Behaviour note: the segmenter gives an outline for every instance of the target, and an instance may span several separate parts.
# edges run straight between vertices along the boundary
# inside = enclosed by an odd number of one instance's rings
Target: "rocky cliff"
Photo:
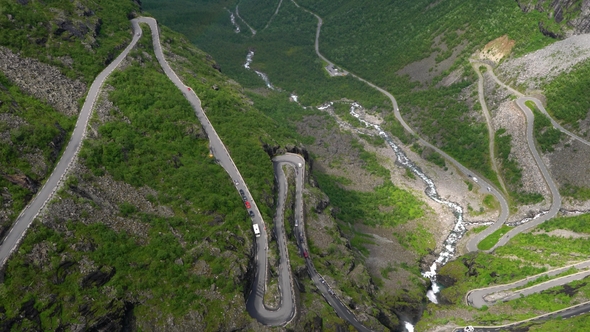
[[[537,11],[542,13],[546,13],[548,21],[539,21],[539,29],[544,35],[559,39],[567,37],[574,34],[581,34],[590,33],[590,0],[554,0],[550,1],[538,0],[516,0],[520,8],[525,12]],[[556,23],[560,25],[550,24]]]

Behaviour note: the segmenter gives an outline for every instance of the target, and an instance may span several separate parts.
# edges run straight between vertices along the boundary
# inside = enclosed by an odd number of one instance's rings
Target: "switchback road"
[[[216,160],[225,170],[233,180],[236,185],[236,190],[243,190],[251,205],[251,210],[254,214],[251,223],[260,225],[260,235],[256,241],[257,281],[264,280],[255,284],[253,299],[257,300],[264,294],[267,266],[266,250],[267,246],[267,234],[263,219],[242,177],[221,140],[202,109],[200,100],[193,90],[186,86],[178,77],[166,61],[160,44],[159,31],[156,20],[148,17],[142,17],[131,20],[133,31],[133,37],[131,42],[119,56],[104,70],[95,79],[90,88],[77,121],[76,127],[64,152],[52,174],[39,192],[18,218],[0,247],[0,263],[4,265],[10,255],[18,246],[29,226],[59,186],[66,175],[69,167],[77,155],[86,131],[87,123],[101,87],[105,80],[127,55],[141,37],[143,32],[138,23],[146,23],[151,29],[154,52],[160,65],[167,76],[187,98],[209,139],[211,150]],[[281,272],[278,279],[283,283],[281,307],[277,310],[273,311],[255,305],[256,301],[247,304],[248,309],[255,308],[250,313],[263,324],[270,325],[283,325],[289,322],[294,315],[295,309],[291,291],[292,287],[288,282],[290,274]],[[281,258],[288,263],[288,257]]]
[[[481,188],[481,192],[486,191],[497,199],[500,205],[500,212],[496,221],[492,225],[482,232],[477,235],[478,239],[476,242],[470,241],[468,245],[468,250],[473,251],[477,251],[477,243],[502,226],[508,218],[509,214],[509,209],[508,204],[501,190],[499,190],[489,181],[478,174],[478,181],[473,183]],[[396,99],[392,94],[385,90],[347,70],[350,75],[363,82],[382,93],[391,101],[396,119],[400,122],[404,129],[417,139],[423,145],[431,148],[445,158],[449,162],[455,166],[460,172],[468,176],[475,173],[465,167],[442,150],[421,138],[405,121],[401,115]],[[315,43],[315,50],[318,56],[329,64],[333,64],[319,52],[319,39],[321,28],[323,21],[318,15],[308,10],[301,7],[294,0],[290,0],[297,6],[315,16],[318,20]]]
[[[32,222],[57,190],[65,178],[68,170],[77,156],[86,133],[87,124],[101,87],[104,82],[112,72],[121,62],[135,45],[141,36],[135,32],[130,43],[117,58],[106,67],[96,78],[91,85],[82,108],[78,116],[75,128],[63,153],[53,171],[39,192],[23,210],[2,242],[0,246],[0,267],[4,265],[12,253],[19,245]]]
[[[471,290],[465,295],[466,304],[478,307],[514,299],[566,284],[576,280],[580,280],[590,275],[590,261],[585,261],[549,271],[517,281],[512,283]],[[556,215],[561,205],[561,197],[555,184],[539,156],[535,146],[532,132],[534,117],[532,112],[525,103],[529,101],[533,102],[540,111],[550,118],[553,125],[564,133],[586,145],[590,145],[587,141],[561,127],[548,113],[538,99],[530,97],[526,97],[521,93],[503,83],[495,76],[492,67],[484,63],[474,62],[481,66],[485,66],[495,82],[513,94],[519,97],[515,102],[525,115],[527,124],[527,142],[539,168],[552,193],[552,204],[548,213],[523,225],[516,227],[499,240],[492,250],[506,243],[511,238],[523,231],[532,228]],[[585,302],[577,305],[522,321],[499,326],[475,326],[475,331],[499,331],[531,322],[560,317],[567,318],[590,312],[590,302]],[[555,276],[568,270],[576,267],[580,272],[557,278],[525,288],[515,290],[541,277],[548,276]],[[464,328],[458,328],[454,331],[462,331]],[[474,66],[475,70],[479,72],[478,68]]]
[[[482,111],[485,117],[488,130],[489,147],[489,151],[490,159],[493,171],[497,174],[500,184],[504,192],[506,193],[508,192],[504,183],[503,178],[499,170],[495,156],[495,131],[493,130],[491,117],[489,112],[487,106],[485,99],[483,83],[484,83],[483,77],[479,69],[475,67],[478,66],[472,62],[472,65],[478,76],[478,96]]]
[[[281,260],[285,261],[279,271],[279,281],[281,293],[281,304],[278,310],[269,310],[262,304],[264,293],[266,289],[268,236],[266,227],[258,208],[241,175],[220,138],[201,107],[201,102],[194,90],[190,89],[182,82],[171,68],[165,59],[160,44],[158,27],[155,19],[146,17],[132,20],[135,31],[142,32],[137,23],[146,23],[151,27],[154,51],[162,69],[168,77],[183,93],[193,108],[210,141],[210,147],[216,160],[226,171],[236,184],[236,189],[244,191],[246,197],[251,205],[251,210],[254,214],[251,222],[260,226],[260,237],[256,237],[256,259],[257,269],[252,291],[246,305],[248,312],[256,319],[266,325],[278,326],[287,324],[294,316],[295,310],[292,288],[289,277],[288,264],[288,256],[281,255]],[[286,248],[283,242],[284,253]]]
[[[552,178],[546,166],[542,160],[536,147],[533,133],[534,117],[533,112],[525,105],[526,97],[520,97],[516,102],[519,107],[525,115],[527,128],[526,129],[526,136],[529,150],[535,161],[552,195],[552,203],[549,211],[544,215],[512,229],[506,234],[499,239],[499,241],[488,251],[492,251],[496,248],[505,244],[512,238],[519,233],[532,228],[556,216],[561,206],[561,197],[557,187]],[[483,232],[472,237],[467,244],[468,251],[478,251],[477,244],[487,237],[490,233],[489,228]],[[472,61],[473,68],[480,77],[479,83],[480,87],[480,100],[482,99],[483,91],[483,81],[479,67],[481,63],[476,61]],[[501,83],[501,87],[507,87],[509,92],[521,94]],[[491,67],[486,67],[491,72]]]
[[[510,238],[521,232],[532,228],[556,215],[561,205],[561,197],[558,190],[545,165],[542,161],[535,146],[532,133],[533,123],[534,118],[532,112],[524,103],[527,100],[533,100],[544,114],[549,114],[542,108],[542,104],[535,99],[529,98],[523,98],[522,94],[501,82],[494,76],[494,80],[503,87],[520,97],[516,102],[527,118],[527,139],[529,148],[535,159],[552,194],[552,203],[549,212],[543,216],[515,228],[503,236],[491,250],[492,250],[507,243]],[[475,183],[481,187],[479,189],[490,188],[489,192],[500,202],[500,213],[496,222],[482,232],[473,237],[467,244],[468,251],[477,251],[477,244],[502,226],[506,221],[509,215],[509,210],[507,202],[501,191],[496,188],[490,183],[479,176],[480,180]],[[440,149],[419,137],[415,131],[407,124],[401,115],[395,97],[387,91],[364,79],[349,71],[352,76],[364,82],[382,93],[389,98],[392,103],[395,117],[402,125],[407,132],[418,138],[420,143],[431,148],[440,154],[448,161],[460,170],[464,174],[471,175],[473,173],[461,164]],[[330,65],[335,65],[319,52],[319,39],[321,28],[323,21],[318,15],[298,5],[295,0],[290,0],[297,6],[308,12],[316,17],[318,21],[315,43],[315,49],[317,56]],[[578,313],[585,312],[586,308],[580,309],[577,305],[573,310]],[[579,137],[574,137],[571,133],[564,131],[569,135],[583,142]],[[566,312],[571,309],[564,309]],[[546,315],[549,316],[554,313]]]
[[[286,193],[287,181],[281,166],[286,165],[293,168],[295,172],[296,189],[294,218],[298,221],[294,231],[298,247],[301,253],[307,252],[309,257],[305,258],[307,270],[312,280],[325,299],[332,307],[339,317],[347,321],[358,330],[364,332],[372,331],[361,324],[350,310],[343,303],[322,277],[315,269],[313,263],[313,258],[310,253],[305,232],[303,206],[303,185],[305,177],[305,161],[302,156],[295,154],[289,153],[273,158],[275,165],[275,172],[277,181],[279,185],[279,206],[284,206],[284,200],[287,196],[281,193]]]

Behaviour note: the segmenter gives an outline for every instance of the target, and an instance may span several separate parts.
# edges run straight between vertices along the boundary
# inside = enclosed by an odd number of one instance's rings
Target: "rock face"
[[[55,67],[46,64],[34,59],[22,57],[5,47],[0,46],[0,70],[16,85],[26,92],[46,102],[59,111],[67,115],[74,115],[79,112],[78,99],[82,98],[86,90],[86,85],[79,80],[73,80],[65,76]]]
[[[545,23],[539,21],[539,30],[545,35],[553,38],[560,39],[567,37],[573,34],[581,34],[590,33],[590,0],[553,0],[549,2],[541,0],[515,0],[523,12],[529,12],[535,10],[543,13],[547,13],[547,18],[557,23],[565,22],[567,26],[571,29],[567,31],[554,31],[547,27]]]

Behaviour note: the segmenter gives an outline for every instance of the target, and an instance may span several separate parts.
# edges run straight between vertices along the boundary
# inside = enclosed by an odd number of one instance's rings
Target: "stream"
[[[232,24],[233,24],[235,29],[234,30],[235,33],[240,33],[240,28],[238,24],[236,22],[235,16],[232,12],[228,10],[228,11],[230,14],[230,20]]]
[[[350,114],[356,118],[367,127],[375,129],[378,133],[387,143],[394,152],[397,158],[397,162],[408,169],[425,183],[426,187],[425,192],[428,197],[438,203],[448,206],[452,210],[455,217],[455,225],[445,240],[441,251],[437,258],[431,265],[429,270],[421,272],[423,276],[431,280],[431,287],[426,294],[430,301],[434,303],[439,303],[436,295],[440,290],[440,286],[436,281],[437,269],[445,264],[454,256],[458,242],[466,232],[466,228],[463,219],[463,209],[459,204],[441,198],[437,191],[436,186],[432,180],[412,161],[407,157],[405,153],[395,142],[379,125],[371,123],[363,119],[357,110],[363,109],[359,103],[351,102]],[[323,110],[334,104],[332,102],[317,108]]]
[[[253,70],[265,83],[268,88],[272,90],[277,90],[271,83],[267,75],[264,73],[257,70]],[[251,69],[250,64],[251,64],[253,60],[254,52],[253,50],[249,50],[247,55],[246,57],[246,61],[244,64],[244,68],[249,69]]]

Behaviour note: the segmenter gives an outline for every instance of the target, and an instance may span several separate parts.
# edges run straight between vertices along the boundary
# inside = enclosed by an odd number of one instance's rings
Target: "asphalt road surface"
[[[566,284],[576,280],[580,280],[589,275],[590,275],[590,260],[547,271],[512,283],[471,290],[466,294],[466,303],[480,309],[484,305],[489,306],[501,302],[519,298],[521,294],[525,296],[548,289]],[[580,272],[551,280],[523,289],[512,291],[511,290],[516,288],[525,286],[529,282],[533,281],[545,276],[552,277],[569,270],[571,268],[577,268]],[[485,299],[487,295],[499,293],[493,300]]]
[[[506,244],[512,237],[521,232],[532,228],[545,221],[554,217],[561,206],[561,197],[558,190],[545,165],[542,161],[535,146],[532,132],[534,119],[532,111],[523,103],[528,100],[532,100],[542,112],[548,115],[540,102],[533,98],[524,97],[521,93],[504,84],[493,75],[495,81],[503,87],[520,97],[517,101],[518,105],[525,114],[527,121],[527,139],[529,148],[535,159],[552,194],[552,204],[548,213],[534,220],[514,228],[502,237],[498,242],[491,250],[492,251],[499,246]],[[489,192],[500,202],[500,213],[496,222],[482,232],[476,235],[469,240],[467,244],[468,251],[478,251],[477,244],[502,226],[506,221],[509,215],[509,211],[507,202],[501,191],[487,181],[480,175],[478,175],[479,181],[474,181],[482,190],[490,188]],[[454,159],[440,149],[419,137],[415,131],[408,125],[400,114],[398,105],[394,96],[387,91],[360,77],[349,71],[350,75],[364,82],[382,93],[388,97],[392,103],[395,117],[402,125],[406,131],[419,139],[420,143],[431,148],[440,154],[457,168],[462,173],[468,175],[470,179],[474,178],[473,173]],[[323,23],[322,19],[316,14],[306,9],[304,9],[314,15],[318,20],[315,43],[315,50],[318,56],[329,64],[334,65],[319,52],[319,39],[321,27]],[[588,145],[588,142],[564,130],[569,135]],[[589,308],[583,307],[583,309],[575,309],[577,313],[582,312],[586,312]],[[556,123],[551,119],[555,126],[560,129],[564,129]],[[293,0],[291,1],[298,7],[301,7]]]
[[[500,212],[496,222],[468,242],[467,249],[470,251],[477,251],[477,245],[481,240],[501,227],[505,222],[509,215],[509,210],[507,202],[501,191],[480,175],[471,176],[475,174],[446,153],[418,136],[418,135],[405,121],[401,115],[396,99],[391,93],[360,77],[349,71],[350,75],[363,82],[382,93],[389,98],[393,106],[395,118],[401,123],[405,130],[418,139],[421,144],[431,148],[444,157],[447,161],[451,163],[462,173],[468,176],[471,181],[473,181],[474,185],[479,186],[482,192],[485,191],[494,196],[500,204]],[[330,65],[335,65],[319,52],[319,39],[321,28],[323,21],[318,15],[308,10],[301,7],[293,0],[292,1],[295,5],[305,10],[315,16],[318,20],[315,43],[315,50],[318,56]],[[478,178],[477,182],[473,180],[474,177]],[[489,192],[486,188],[490,188]]]
[[[119,56],[104,69],[96,78],[90,87],[84,103],[77,120],[75,128],[67,145],[62,155],[52,173],[38,193],[25,208],[18,217],[7,235],[1,243],[0,248],[0,266],[4,265],[13,251],[17,248],[31,224],[38,214],[49,200],[50,200],[64,178],[70,166],[74,160],[76,158],[86,133],[87,124],[93,107],[101,87],[105,80],[127,55],[141,37],[134,33],[132,40]]]
[[[104,70],[97,77],[91,85],[70,140],[63,154],[53,172],[40,191],[19,216],[0,247],[0,264],[4,265],[10,255],[18,246],[29,226],[59,186],[60,182],[65,176],[70,165],[77,155],[86,131],[87,123],[101,87],[108,76],[121,62],[135,45],[143,33],[138,23],[147,23],[151,29],[153,46],[156,57],[164,72],[168,77],[183,93],[192,106],[210,141],[210,148],[217,162],[225,169],[236,185],[236,190],[243,190],[255,215],[252,219],[252,224],[259,224],[261,236],[256,241],[257,278],[266,278],[266,274],[260,275],[259,271],[267,271],[267,260],[266,256],[267,232],[257,206],[244,182],[242,177],[218,135],[203,111],[201,107],[201,102],[197,95],[179,79],[164,58],[159,38],[159,31],[156,20],[152,18],[143,17],[131,20],[133,31],[133,37],[131,42],[119,56]],[[289,280],[290,273],[281,273],[279,277],[282,283],[282,304],[279,310],[271,311],[254,306],[256,310],[250,312],[253,316],[264,324],[271,325],[285,325],[294,315],[293,297]],[[257,283],[255,294],[264,294],[264,284]],[[288,266],[288,257],[282,264]]]
[[[521,331],[519,327],[526,324],[529,325],[534,322],[539,322],[550,319],[561,318],[565,319],[573,317],[590,312],[590,302],[586,302],[581,304],[561,310],[529,319],[521,321],[503,325],[497,326],[473,326],[475,332],[489,332],[512,331]],[[459,327],[452,330],[455,332],[463,332],[465,327]]]
[[[256,238],[256,260],[257,268],[252,291],[247,302],[247,310],[251,316],[266,325],[278,326],[287,324],[294,316],[295,308],[289,270],[288,256],[283,256],[286,252],[286,243],[279,236],[279,247],[283,250],[281,254],[281,267],[279,271],[279,282],[281,293],[281,304],[278,310],[267,310],[263,304],[263,297],[265,292],[268,267],[267,262],[268,235],[266,227],[258,208],[241,175],[220,138],[202,109],[200,100],[193,90],[186,86],[177,76],[166,61],[164,57],[159,39],[159,34],[156,20],[152,18],[139,18],[132,20],[134,31],[141,33],[138,22],[147,23],[151,29],[154,51],[162,69],[168,77],[183,93],[195,111],[196,115],[209,138],[210,148],[217,162],[225,169],[236,185],[236,190],[243,190],[247,199],[251,205],[250,211],[254,212],[254,217],[251,218],[253,224],[259,224],[260,236]]]
[[[495,156],[495,133],[492,126],[492,122],[490,114],[488,110],[487,104],[485,100],[484,89],[483,85],[484,81],[483,77],[477,65],[470,60],[471,63],[478,76],[478,96],[482,111],[485,117],[488,130],[489,150],[489,154],[491,162],[492,167],[494,172],[499,175],[498,179],[502,188],[505,193],[507,190],[502,176],[500,176],[499,168],[497,164],[497,160]]]
[[[298,222],[294,232],[297,242],[298,247],[301,253],[306,252],[310,255],[305,259],[307,269],[310,277],[327,302],[331,305],[339,317],[347,321],[359,331],[367,332],[372,331],[360,323],[355,316],[343,303],[322,277],[315,269],[313,263],[313,258],[309,253],[309,249],[305,232],[304,222],[302,190],[305,177],[305,161],[302,156],[295,154],[287,153],[287,154],[275,157],[273,160],[275,167],[275,172],[279,186],[279,205],[283,207],[285,195],[281,194],[286,192],[287,182],[281,166],[286,165],[295,169],[296,181],[296,186],[295,209],[294,217]]]
[[[284,226],[284,213],[287,189],[282,170],[280,164],[275,161],[273,165],[278,185],[278,199],[275,220],[275,237],[277,241],[280,258],[279,261],[279,288],[281,300],[279,308],[275,310],[267,308],[264,304],[264,296],[266,289],[268,274],[267,258],[268,244],[267,239],[258,238],[256,259],[258,264],[256,276],[250,293],[246,303],[247,310],[252,317],[267,325],[281,326],[287,324],[295,315],[296,307],[293,286],[292,274],[290,268],[286,234]]]
[[[582,279],[590,275],[590,271],[586,269],[590,266],[590,261],[584,261],[575,264],[549,271],[508,284],[493,286],[469,291],[466,296],[467,304],[479,308],[485,305],[491,305],[500,301],[507,301],[525,296]],[[505,244],[511,238],[517,234],[533,227],[555,216],[561,205],[561,198],[556,186],[547,170],[545,165],[540,158],[535,146],[532,132],[534,116],[531,110],[524,103],[531,100],[541,112],[548,116],[555,127],[583,144],[590,145],[587,141],[561,127],[548,113],[538,99],[526,96],[506,85],[495,76],[491,67],[484,63],[477,63],[486,66],[494,80],[501,86],[519,97],[515,102],[525,115],[527,123],[527,141],[530,149],[540,170],[552,193],[552,204],[548,213],[530,222],[514,228],[503,237],[499,241],[491,250]],[[567,318],[590,312],[590,303],[586,302],[572,307],[532,318],[528,320],[500,326],[489,327],[475,326],[475,331],[499,331],[517,327],[525,323],[559,317]],[[524,286],[529,282],[544,276],[554,276],[573,267],[583,271],[573,274],[558,278],[522,289],[513,291],[513,289]],[[464,328],[458,328],[454,331],[462,331]]]

